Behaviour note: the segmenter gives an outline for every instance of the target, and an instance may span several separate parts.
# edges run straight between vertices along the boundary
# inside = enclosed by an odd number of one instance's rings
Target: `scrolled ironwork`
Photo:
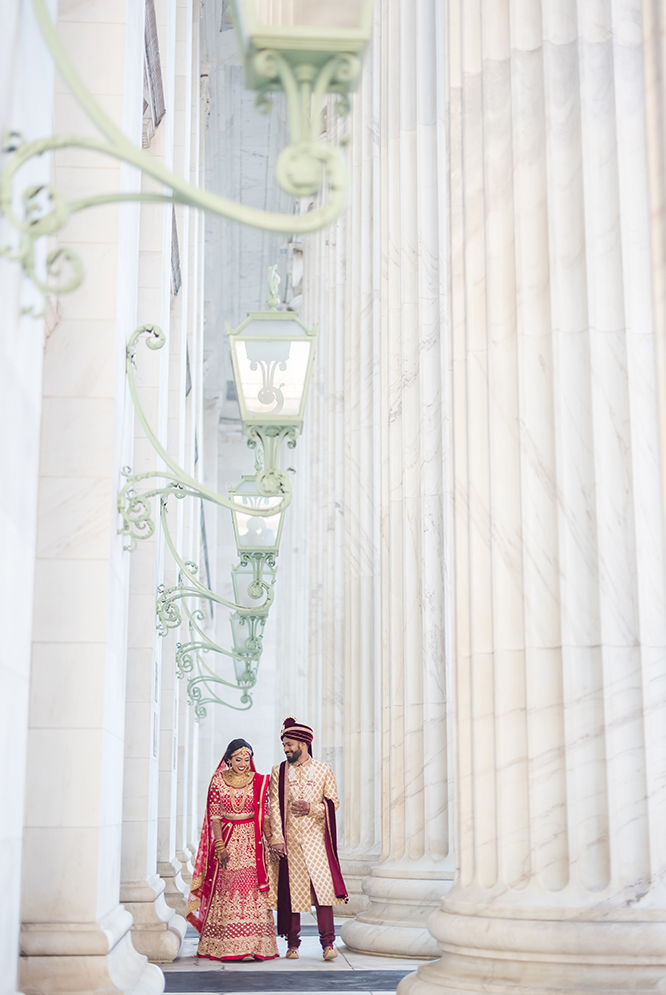
[[[249,692],[256,683],[260,652],[251,660],[247,655],[224,649],[218,645],[204,632],[199,623],[204,620],[204,612],[200,609],[191,609],[185,604],[185,609],[188,619],[190,639],[188,643],[176,643],[176,671],[178,678],[187,680],[188,702],[194,706],[196,719],[200,721],[207,716],[207,704],[219,704],[234,710],[247,710],[252,706],[253,700]],[[232,659],[236,673],[236,681],[229,681],[219,675],[203,658],[209,654]],[[221,697],[215,688],[224,687],[241,693],[237,704]]]
[[[282,214],[249,207],[192,185],[168,169],[125,136],[90,93],[66,53],[48,11],[46,0],[32,0],[40,30],[62,79],[104,139],[61,134],[26,143],[16,132],[9,135],[4,147],[12,156],[0,176],[0,210],[19,235],[17,250],[6,247],[0,251],[19,263],[41,293],[67,293],[79,287],[85,272],[80,259],[70,248],[58,248],[48,256],[44,280],[36,273],[35,248],[38,239],[58,233],[71,215],[97,205],[134,201],[185,205],[260,229],[287,234],[302,234],[318,230],[334,222],[346,205],[348,181],[346,166],[340,148],[319,141],[325,92],[336,92],[340,98],[339,112],[349,111],[348,90],[360,74],[360,61],[354,55],[336,54],[320,69],[302,64],[295,71],[278,53],[269,50],[258,53],[255,58],[259,73],[267,80],[256,98],[261,109],[269,108],[268,91],[283,90],[286,95],[291,134],[290,144],[281,152],[276,165],[276,175],[284,190],[295,196],[311,195],[326,187],[326,201],[310,212]],[[26,162],[47,152],[73,147],[95,152],[134,166],[169,189],[167,194],[113,192],[69,201],[52,185],[31,186],[23,192],[21,215],[14,210],[13,184],[18,172]],[[64,264],[71,269],[69,277],[57,282]]]
[[[262,631],[274,597],[273,582],[269,583],[263,577],[264,566],[275,572],[275,554],[249,552],[241,557],[241,566],[252,565],[252,580],[248,586],[248,594],[258,604],[248,607],[226,599],[206,586],[200,578],[198,564],[182,557],[172,535],[168,517],[170,499],[182,500],[188,497],[205,500],[238,512],[238,502],[212,491],[185,471],[161,444],[143,410],[136,382],[137,351],[141,340],[154,352],[164,347],[165,337],[158,325],[141,325],[129,338],[126,353],[126,367],[130,392],[137,417],[150,443],[165,464],[165,468],[133,474],[130,467],[124,467],[122,473],[125,481],[118,494],[117,505],[123,524],[118,531],[130,540],[125,548],[131,551],[139,541],[155,535],[156,525],[153,516],[153,501],[158,500],[161,531],[164,541],[178,568],[178,581],[173,587],[159,586],[156,601],[157,630],[163,636],[187,623],[190,639],[176,644],[176,668],[178,676],[187,679],[188,698],[199,720],[206,716],[206,704],[216,703],[243,710],[252,706],[252,698],[247,692],[255,683],[258,664],[262,650]],[[202,601],[228,608],[236,622],[248,630],[241,650],[226,650],[213,641],[201,625],[205,616],[201,608],[191,606]],[[291,501],[291,487],[288,475],[274,466],[271,496],[281,499],[270,508],[244,507],[244,513],[263,518],[282,512]],[[220,676],[203,658],[208,654],[233,660],[237,680],[231,682]],[[220,696],[219,687],[241,691],[240,704],[233,704]],[[261,438],[257,435],[255,467],[257,475],[264,472]],[[149,482],[154,485],[144,490],[142,486]]]
[[[119,533],[129,538],[128,550],[133,550],[138,540],[151,538],[155,530],[151,501],[160,497],[163,516],[163,523],[168,531],[164,515],[168,498],[174,496],[180,499],[188,496],[200,498],[233,511],[238,511],[238,503],[214,491],[189,474],[173,459],[157,437],[142,407],[136,381],[136,360],[138,345],[142,337],[149,350],[160,350],[165,345],[165,337],[159,325],[146,324],[137,328],[130,337],[126,350],[126,369],[130,393],[137,417],[151,445],[166,465],[167,469],[157,469],[134,475],[128,467],[122,470],[125,482],[118,495],[117,506],[123,521]],[[268,496],[281,496],[280,502],[269,508],[254,508],[248,513],[258,517],[269,517],[283,512],[292,500],[292,489],[288,474],[278,468],[275,462],[281,441],[271,439],[268,452],[272,463],[269,474],[263,470],[265,476]],[[163,480],[164,484],[140,491],[138,486],[150,480]],[[172,543],[167,539],[181,569],[185,569]],[[257,432],[252,444],[263,443],[261,433]],[[201,595],[207,596],[202,588]],[[233,611],[236,606],[229,604]]]

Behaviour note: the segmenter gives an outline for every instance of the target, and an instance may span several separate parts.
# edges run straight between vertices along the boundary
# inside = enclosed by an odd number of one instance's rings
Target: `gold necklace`
[[[238,773],[232,770],[223,770],[222,775],[224,780],[227,785],[238,788],[243,787],[250,783],[253,777],[253,772],[251,771],[244,773]]]
[[[230,792],[230,798],[233,811],[237,814],[241,813],[245,804],[245,800],[249,792],[250,782],[248,782],[240,798],[240,802],[237,807],[235,799],[237,797],[232,792],[233,788]]]
[[[232,809],[235,814],[240,814],[243,809],[253,777],[253,772],[249,776],[245,775],[240,775],[232,771],[231,772],[225,771],[222,776],[230,789],[229,793]],[[244,790],[240,798],[240,804],[236,804],[236,796],[231,789],[243,787],[244,785]]]

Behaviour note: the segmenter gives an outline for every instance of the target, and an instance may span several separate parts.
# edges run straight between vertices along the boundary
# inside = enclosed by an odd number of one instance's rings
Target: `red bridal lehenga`
[[[238,960],[253,956],[261,961],[278,957],[273,916],[268,906],[268,882],[263,835],[266,816],[269,776],[255,773],[247,791],[231,788],[224,779],[224,763],[221,763],[212,778],[208,793],[206,811],[188,904],[187,920],[201,933],[196,956],[219,960]],[[215,857],[214,840],[211,822],[215,818],[221,818],[224,844],[229,854],[228,865],[224,869]]]

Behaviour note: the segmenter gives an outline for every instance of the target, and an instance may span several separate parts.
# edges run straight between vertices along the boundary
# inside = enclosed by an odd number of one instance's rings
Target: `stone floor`
[[[189,926],[180,956],[172,964],[163,965],[166,981],[165,991],[171,995],[206,995],[210,993],[260,993],[266,995],[334,992],[339,995],[363,992],[367,994],[394,992],[400,980],[419,966],[423,961],[374,956],[355,953],[347,948],[338,937],[335,943],[339,958],[332,962],[323,962],[314,916],[302,915],[300,958],[296,961],[285,961],[286,942],[277,938],[281,959],[265,962],[214,964],[208,960],[198,961],[195,955],[198,938],[196,931]],[[346,919],[338,918],[336,924],[336,934]]]

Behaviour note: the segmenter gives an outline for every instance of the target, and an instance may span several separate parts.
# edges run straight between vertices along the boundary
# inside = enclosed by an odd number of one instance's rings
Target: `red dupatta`
[[[211,791],[215,776],[226,767],[225,761],[221,761],[209,785],[204,819],[187,908],[186,918],[200,933],[203,929],[214,890],[220,864],[215,857],[214,842],[210,814]],[[252,783],[254,803],[255,854],[259,891],[267,891],[269,887],[264,848],[262,839],[265,820],[269,780],[269,775],[257,774],[252,760],[251,768],[255,775]],[[222,819],[223,827],[223,842],[227,845],[233,833],[234,822]]]

